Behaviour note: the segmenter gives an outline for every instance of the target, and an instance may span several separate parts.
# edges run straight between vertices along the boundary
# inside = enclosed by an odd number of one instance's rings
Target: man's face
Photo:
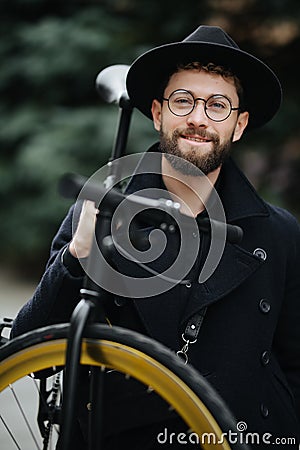
[[[216,122],[206,116],[203,101],[197,101],[194,110],[186,116],[176,116],[169,110],[167,100],[161,104],[158,100],[153,100],[152,111],[155,129],[160,133],[160,144],[162,152],[168,155],[178,156],[191,163],[199,169],[206,175],[219,167],[227,156],[232,142],[240,139],[248,121],[248,112],[239,114],[239,111],[232,111],[229,117],[221,122]],[[225,80],[222,76],[197,70],[183,70],[172,75],[163,95],[167,99],[175,90],[182,89],[187,90],[193,94],[194,98],[208,99],[211,95],[220,94],[226,96],[231,102],[233,107],[239,107],[239,101],[235,86],[231,80]],[[171,156],[166,156],[175,169],[185,174],[193,175],[192,165],[183,163],[178,166],[178,159]],[[195,173],[199,173],[198,169]]]

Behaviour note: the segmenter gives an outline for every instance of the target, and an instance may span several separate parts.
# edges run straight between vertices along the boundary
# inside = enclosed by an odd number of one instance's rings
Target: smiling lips
[[[195,142],[200,143],[207,143],[211,142],[211,139],[197,135],[187,135],[181,134],[180,137],[186,140]]]

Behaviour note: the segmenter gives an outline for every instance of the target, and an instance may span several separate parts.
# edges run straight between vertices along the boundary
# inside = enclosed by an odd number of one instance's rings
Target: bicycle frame
[[[61,445],[64,450],[70,450],[70,440],[75,420],[74,414],[75,409],[78,368],[80,360],[81,344],[84,330],[87,324],[92,322],[96,316],[98,322],[105,322],[104,310],[100,298],[109,297],[112,295],[103,289],[89,278],[86,273],[81,291],[82,298],[75,309],[70,319],[71,329],[67,348],[65,374],[64,379],[64,400],[62,410]],[[101,426],[102,404],[101,400],[104,374],[100,369],[93,369],[91,386],[92,392],[91,391],[92,399],[95,394],[98,401],[94,402],[94,406],[90,415],[90,425],[91,429],[90,435],[89,449],[99,449],[101,445]],[[119,123],[115,142],[109,162],[117,161],[124,153],[126,146],[131,117],[133,109],[127,96],[123,94],[119,100],[120,112]],[[97,244],[103,254],[107,254],[109,251],[103,242],[103,238],[110,235],[110,226],[111,212],[100,210],[96,220],[96,226],[95,230],[96,240],[94,240],[88,262],[88,267],[97,267],[99,266],[98,249]],[[110,164],[111,169],[106,179],[106,187],[113,186],[116,177],[119,169],[118,164]],[[99,267],[99,272],[104,269]]]

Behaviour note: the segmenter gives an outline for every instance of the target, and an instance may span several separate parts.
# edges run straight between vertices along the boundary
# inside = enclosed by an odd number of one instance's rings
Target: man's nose
[[[197,99],[196,98],[194,107],[192,111],[188,114],[187,118],[187,122],[189,125],[198,126],[196,127],[203,126],[208,126],[208,123],[209,119],[206,114],[205,109],[205,104],[203,100],[201,99]]]

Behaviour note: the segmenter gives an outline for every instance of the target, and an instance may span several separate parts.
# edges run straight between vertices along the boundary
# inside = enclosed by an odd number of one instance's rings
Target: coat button
[[[259,305],[260,311],[265,314],[269,313],[270,309],[271,309],[271,305],[270,304],[267,300],[263,298],[263,299],[260,300]]]
[[[260,410],[263,417],[266,418],[269,416],[269,410],[265,404],[264,406],[263,402],[260,406]]]
[[[265,366],[269,363],[270,359],[270,356],[268,351],[264,351],[261,355],[261,361],[264,366]]]
[[[261,248],[256,248],[253,252],[253,254],[263,260],[266,260],[267,256],[267,254],[265,250]]]
[[[119,307],[125,306],[126,302],[127,304],[127,299],[119,297],[116,297],[114,300],[114,304]]]

